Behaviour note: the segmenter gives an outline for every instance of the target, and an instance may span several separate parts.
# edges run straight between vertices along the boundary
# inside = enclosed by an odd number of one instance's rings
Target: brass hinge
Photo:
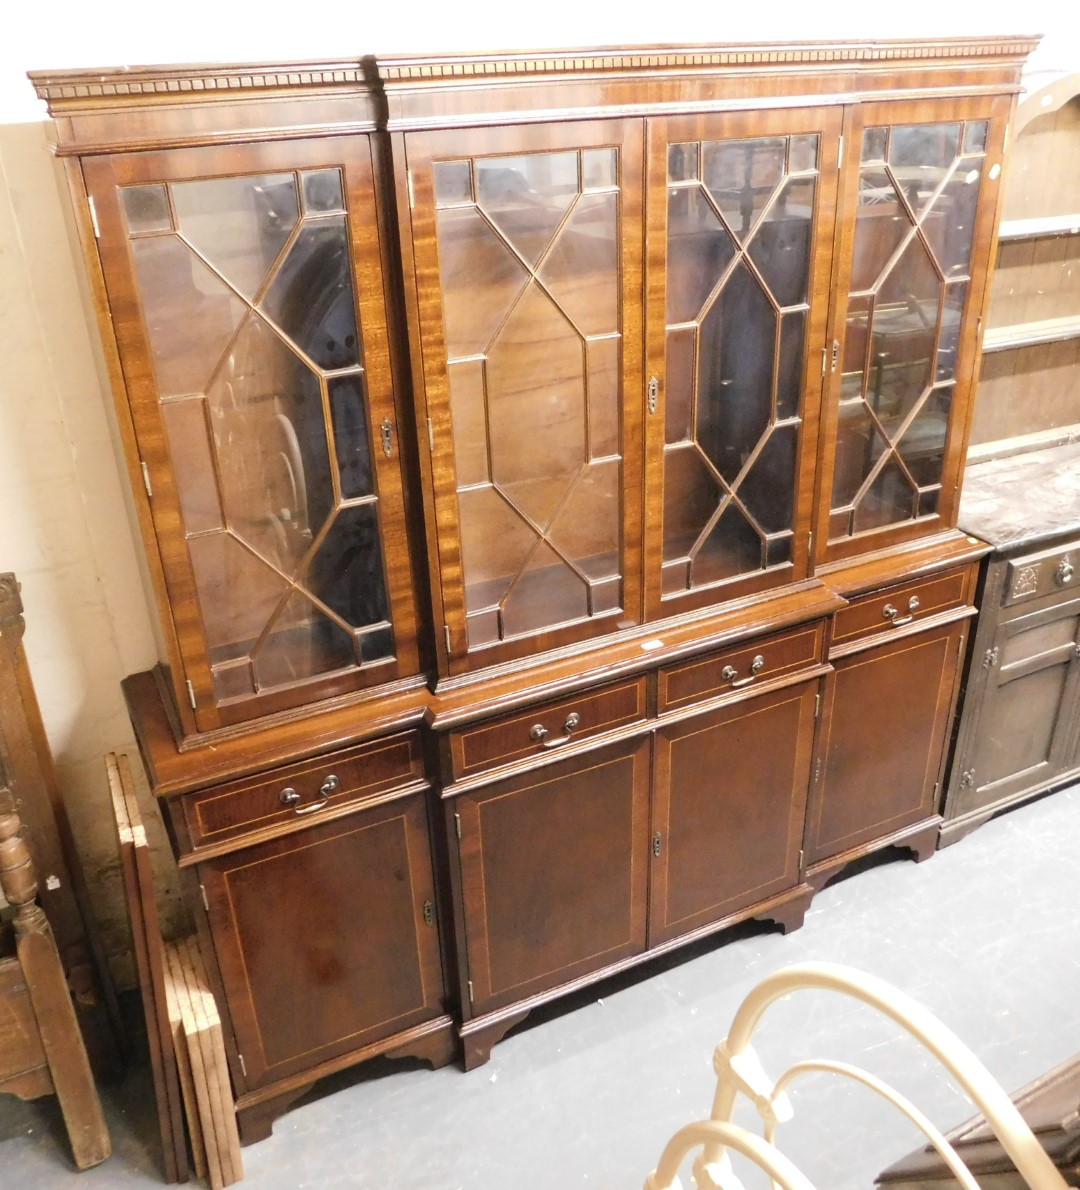
[[[237,1055],[240,1066],[245,1079],[248,1077],[246,1067],[246,1065],[243,1054],[238,1051]]]
[[[459,840],[462,838],[462,830],[461,817],[459,813],[454,813],[456,835]]]
[[[986,651],[984,655],[983,667],[989,669],[997,664],[999,656],[999,648],[995,647]]]
[[[822,378],[826,376],[827,371],[828,351],[824,346],[821,351],[822,360],[821,361],[821,372]]]
[[[430,452],[434,453],[435,447],[435,439],[433,419],[429,417],[426,419],[429,448]]]
[[[660,831],[656,831],[652,840],[652,852],[654,857],[660,857],[662,852],[662,835]]]
[[[145,461],[140,461],[140,465],[142,473],[144,485],[148,499],[152,499],[153,491],[148,466]]]
[[[101,234],[94,196],[89,194],[88,200],[90,216],[95,238],[100,239]]]
[[[385,457],[390,458],[392,454],[393,446],[393,425],[389,418],[384,418],[380,426],[381,434],[382,449]]]
[[[467,983],[468,993],[470,1005],[474,1002],[474,994],[473,981],[468,979]]]
[[[799,855],[798,866],[800,873],[803,869],[804,865],[804,858],[805,854],[804,849],[800,849]]]
[[[654,414],[658,411],[659,381],[656,376],[650,376],[648,384],[648,409],[650,414]]]
[[[813,533],[811,530],[808,534],[808,554],[812,557],[813,547]]]
[[[933,804],[936,808],[937,801],[937,797],[940,789],[940,780],[935,783],[932,798]]]
[[[447,654],[452,653],[452,635],[449,625],[444,625],[444,634]]]
[[[429,926],[433,925],[434,921],[434,906],[432,901],[429,899],[423,903],[423,919],[425,924]]]
[[[842,163],[843,158],[844,138],[842,134],[838,141],[838,148],[837,169],[839,169]]]
[[[205,910],[209,913],[209,907],[207,894],[204,886],[201,882],[199,886]]]
[[[415,207],[415,199],[413,175],[413,170],[407,170],[407,184],[410,209],[411,208]]]
[[[815,696],[815,708],[814,715],[815,719],[819,717],[821,705],[821,693],[819,690]]]
[[[189,701],[192,710],[197,710],[197,705],[195,693],[192,681],[188,679],[185,684],[187,689]]]

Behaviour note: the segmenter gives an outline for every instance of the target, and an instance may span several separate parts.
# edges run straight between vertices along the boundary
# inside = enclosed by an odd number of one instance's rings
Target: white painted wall
[[[24,75],[30,69],[193,61],[234,61],[356,56],[371,52],[423,52],[627,44],[857,38],[1043,32],[1047,37],[1031,64],[1037,72],[1080,69],[1080,15],[1071,0],[992,0],[975,7],[930,0],[740,3],[590,4],[574,0],[486,5],[426,0],[377,4],[324,0],[312,5],[241,4],[228,0],[184,0],[174,3],[40,1],[5,14],[0,45],[0,555],[0,570],[14,570],[22,581],[27,615],[26,647],[63,785],[110,950],[120,956],[126,947],[102,759],[108,749],[135,749],[119,691],[119,679],[155,661],[149,594],[145,592],[108,411],[110,400],[100,380],[94,333],[79,295],[80,275],[65,231],[64,210],[43,136],[44,111]],[[162,883],[171,899],[175,882],[163,864]]]

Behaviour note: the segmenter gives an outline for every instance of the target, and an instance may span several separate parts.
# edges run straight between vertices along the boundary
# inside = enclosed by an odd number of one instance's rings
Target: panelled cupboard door
[[[953,527],[969,424],[980,327],[999,197],[1002,150],[1011,100],[1009,96],[867,103],[853,107],[845,133],[840,202],[841,223],[827,403],[823,426],[819,515],[815,536],[818,561],[840,560]]]
[[[405,143],[415,298],[420,350],[421,438],[430,448],[441,620],[438,642],[452,673],[587,638],[640,619],[641,247],[641,120],[625,120],[406,134]]]
[[[1080,706],[1080,600],[1071,600],[1005,621],[999,626],[990,654],[977,725],[964,752],[964,767],[960,774],[948,812],[950,818],[995,805],[1053,778],[1077,764],[1072,739]]]
[[[196,869],[206,895],[210,928],[249,1089],[281,1079],[435,1017],[443,1010],[443,985],[425,796],[419,793],[203,863]]]
[[[813,744],[817,680],[688,717],[657,731],[649,939],[652,946],[710,924],[797,885]]]
[[[875,646],[833,661],[834,673],[827,676],[812,790],[807,818],[805,857],[808,866],[887,836],[932,815],[955,701],[957,673],[968,631],[967,619]]]
[[[189,682],[200,731],[396,678],[417,670],[416,632],[370,147],[366,136],[211,148],[190,148],[85,159],[82,167],[100,231],[98,244],[132,417],[184,672],[175,676],[178,700],[187,702]]]
[[[471,1014],[476,1015],[513,1003],[642,952],[646,944],[646,914],[650,740],[647,736],[607,746],[461,796],[453,801],[464,911],[465,957],[472,993]]]
[[[823,379],[822,362],[828,313],[842,108],[836,107],[684,116],[649,120],[647,210],[647,332],[646,606],[652,618],[752,593],[808,576],[817,428]]]

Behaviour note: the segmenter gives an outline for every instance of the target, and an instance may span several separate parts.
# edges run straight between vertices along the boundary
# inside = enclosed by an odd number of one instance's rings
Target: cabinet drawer
[[[1008,563],[1003,603],[1006,607],[1057,593],[1080,589],[1080,543],[1074,542],[1067,545],[1024,556]]]
[[[547,752],[645,718],[646,706],[644,677],[633,681],[576,697],[541,705],[520,713],[495,720],[480,726],[452,733],[450,737],[454,774],[458,778],[527,757],[542,755]]]
[[[311,815],[417,781],[422,777],[421,754],[417,732],[408,732],[294,765],[277,769],[184,797],[184,815],[193,846],[197,847]]]
[[[753,684],[757,684],[820,663],[823,649],[824,621],[785,633],[760,639],[734,649],[660,670],[657,704],[661,713]]]
[[[832,643],[833,648],[900,627],[945,611],[963,607],[967,601],[969,570],[965,568],[887,588],[853,599],[848,607],[836,613]]]

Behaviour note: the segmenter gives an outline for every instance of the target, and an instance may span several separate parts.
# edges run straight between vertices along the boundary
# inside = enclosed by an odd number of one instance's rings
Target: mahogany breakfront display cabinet
[[[815,888],[853,858],[892,843],[928,855],[938,836],[937,793],[982,544],[954,529],[1006,127],[1031,38],[585,52],[33,75],[58,124],[161,621],[161,665],[125,684],[151,786],[160,799],[227,1019],[231,1066],[245,1138],[264,1135],[276,1111],[322,1074],[379,1052],[447,1060],[461,1038],[470,1066],[535,1005],[750,916],[798,925]]]

